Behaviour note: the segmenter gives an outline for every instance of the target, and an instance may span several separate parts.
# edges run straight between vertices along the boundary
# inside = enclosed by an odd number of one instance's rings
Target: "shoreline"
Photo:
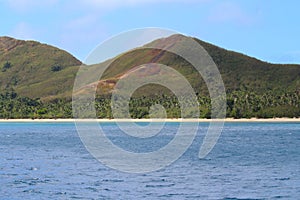
[[[30,123],[35,122],[75,122],[95,122],[95,120],[98,122],[104,123],[109,122],[209,122],[214,121],[219,122],[217,121],[232,122],[300,122],[300,118],[248,118],[235,119],[233,118],[225,118],[224,120],[220,119],[180,119],[182,118],[174,119],[168,118],[166,119],[0,119],[0,123],[9,122],[26,122]]]

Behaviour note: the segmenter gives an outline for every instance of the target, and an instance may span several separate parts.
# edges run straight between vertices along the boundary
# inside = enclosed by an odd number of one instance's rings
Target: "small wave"
[[[28,190],[23,190],[23,193],[30,193],[41,194],[41,192],[34,189],[26,189]]]
[[[171,194],[167,194],[158,196],[160,198],[168,198],[176,196],[184,196],[187,194],[181,193],[169,193]]]
[[[89,190],[93,192],[97,192],[98,190],[98,189],[91,187],[87,187],[84,189]]]
[[[274,199],[285,199],[292,198],[290,196],[286,196],[278,195],[271,198]]]
[[[144,187],[148,188],[156,188],[171,187],[176,185],[172,183],[173,184],[163,184],[151,185],[149,184]]]
[[[241,198],[231,197],[227,197],[222,199],[223,200],[263,200],[265,199],[257,198]]]
[[[124,180],[118,179],[103,179],[102,182],[115,182],[113,183],[120,182],[124,182]]]
[[[19,185],[23,184],[28,185],[34,185],[46,183],[50,182],[50,180],[48,179],[43,180],[38,178],[28,178],[30,179],[15,180],[14,183],[15,185]]]
[[[281,178],[275,178],[275,180],[285,181],[286,180],[290,180],[290,178],[288,177],[285,177]]]

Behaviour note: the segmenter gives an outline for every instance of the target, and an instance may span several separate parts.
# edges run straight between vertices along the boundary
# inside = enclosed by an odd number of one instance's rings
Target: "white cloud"
[[[211,11],[209,17],[208,15],[208,19],[210,22],[223,23],[232,23],[240,25],[250,25],[254,23],[255,21],[255,17],[249,14],[238,5],[230,2],[226,2],[218,5],[214,8]]]
[[[115,8],[125,6],[136,6],[148,4],[163,3],[200,3],[209,1],[211,0],[79,0],[80,3],[84,5],[98,8],[100,7],[103,8]]]
[[[31,39],[35,39],[35,32],[33,28],[28,25],[28,24],[24,22],[21,22],[17,24],[14,28],[11,34],[14,37],[19,39],[23,39],[27,40]]]
[[[67,23],[69,24],[65,25],[68,27],[66,28],[73,29],[82,29],[92,26],[90,25],[94,25],[97,21],[97,16],[91,15],[88,15],[74,19]]]
[[[275,62],[282,63],[293,63],[291,64],[295,63],[299,64],[300,62],[300,51],[288,51],[290,52],[286,52],[279,56],[275,56]]]
[[[95,15],[91,14],[90,15],[86,15],[72,20],[64,24],[59,36],[60,40],[60,44],[67,50],[71,50],[72,48],[72,53],[79,58],[82,59],[88,55],[79,55],[81,51],[87,53],[96,46],[95,41],[102,41],[109,36],[107,34],[108,31],[107,24],[100,20],[100,18]]]
[[[7,2],[10,7],[15,10],[19,12],[25,12],[36,9],[36,8],[41,7],[47,7],[55,5],[59,0],[8,0]]]

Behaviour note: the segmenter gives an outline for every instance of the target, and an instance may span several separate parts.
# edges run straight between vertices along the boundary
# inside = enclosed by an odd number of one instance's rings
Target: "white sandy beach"
[[[223,120],[221,119],[184,119],[180,118],[176,119],[172,119],[168,118],[169,119],[0,119],[0,123],[7,122],[73,122],[77,121],[84,122],[94,121],[106,123],[104,122],[209,122],[214,121],[235,122],[300,122],[300,118],[269,118],[265,119],[251,118],[249,119],[245,118],[239,119],[227,118]]]

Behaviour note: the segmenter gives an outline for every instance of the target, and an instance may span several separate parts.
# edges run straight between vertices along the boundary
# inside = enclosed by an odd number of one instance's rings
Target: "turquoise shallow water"
[[[109,168],[100,163],[89,154],[80,140],[73,123],[0,123],[0,199],[298,199],[300,195],[300,123],[227,123],[217,144],[210,154],[203,160],[198,159],[198,151],[208,125],[200,122],[200,128],[193,143],[183,156],[171,165],[158,171],[142,174],[132,174],[120,172]],[[105,123],[104,129],[110,140],[119,146],[130,151],[142,152],[150,152],[167,144],[173,137],[178,127],[178,123],[167,123],[161,134],[149,139],[140,139],[133,141],[124,135],[114,123]]]

